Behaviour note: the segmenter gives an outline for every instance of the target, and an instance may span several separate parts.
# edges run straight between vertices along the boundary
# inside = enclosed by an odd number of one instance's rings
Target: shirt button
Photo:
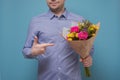
[[[61,67],[58,67],[58,70],[61,70]]]
[[[58,80],[61,80],[59,77]]]

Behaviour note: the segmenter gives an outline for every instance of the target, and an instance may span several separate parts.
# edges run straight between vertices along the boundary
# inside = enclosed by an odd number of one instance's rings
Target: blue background
[[[25,59],[22,54],[21,52],[26,38],[27,33],[28,25],[32,17],[44,12],[48,10],[47,6],[45,2],[47,0],[0,0],[0,80],[36,80],[37,78],[37,61],[35,60]],[[101,27],[97,37],[94,44],[95,44],[95,53],[93,56],[93,66],[91,67],[92,77],[90,78],[86,78],[82,72],[83,80],[120,80],[120,47],[119,49],[120,43],[119,44],[120,38],[119,34],[120,26],[120,22],[119,24],[120,18],[120,0],[66,0],[66,6],[70,11],[80,15],[87,19],[88,19],[94,23],[97,23],[99,20],[101,23]],[[83,71],[82,65],[81,67],[82,71]]]

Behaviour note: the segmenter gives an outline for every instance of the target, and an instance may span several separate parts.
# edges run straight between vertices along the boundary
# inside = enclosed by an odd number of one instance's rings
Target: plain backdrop
[[[32,17],[40,14],[41,13],[48,11],[48,10],[47,6],[45,2],[47,0],[0,0],[0,80],[37,80],[37,61],[33,59],[32,60],[28,59],[25,59],[22,54],[22,49],[26,39],[27,33],[28,25]],[[95,48],[95,52],[93,56],[93,66],[91,67],[92,77],[90,78],[86,78],[84,74],[83,66],[79,67],[82,69],[82,74],[83,80],[120,80],[120,41],[120,35],[119,37],[120,31],[120,4],[120,0],[66,0],[66,8],[70,11],[77,14],[82,16],[86,19],[87,19],[96,24],[97,22],[101,22],[101,27],[97,37],[94,44]]]

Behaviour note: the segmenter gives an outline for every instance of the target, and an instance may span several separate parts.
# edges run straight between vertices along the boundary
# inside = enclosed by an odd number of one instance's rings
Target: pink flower
[[[88,37],[88,32],[84,31],[82,31],[78,33],[78,38],[81,40],[86,40]]]
[[[77,32],[78,34],[79,30],[79,27],[77,26],[73,26],[72,28],[71,26],[70,32]]]

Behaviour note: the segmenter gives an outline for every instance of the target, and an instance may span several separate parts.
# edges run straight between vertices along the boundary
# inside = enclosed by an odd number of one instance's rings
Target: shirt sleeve
[[[39,31],[37,31],[35,23],[35,21],[36,20],[32,19],[29,25],[27,36],[27,38],[24,46],[22,52],[25,58],[31,58],[29,59],[36,58],[38,57],[36,56],[32,56],[31,53],[31,48],[33,44],[34,39],[35,35],[36,37]]]

